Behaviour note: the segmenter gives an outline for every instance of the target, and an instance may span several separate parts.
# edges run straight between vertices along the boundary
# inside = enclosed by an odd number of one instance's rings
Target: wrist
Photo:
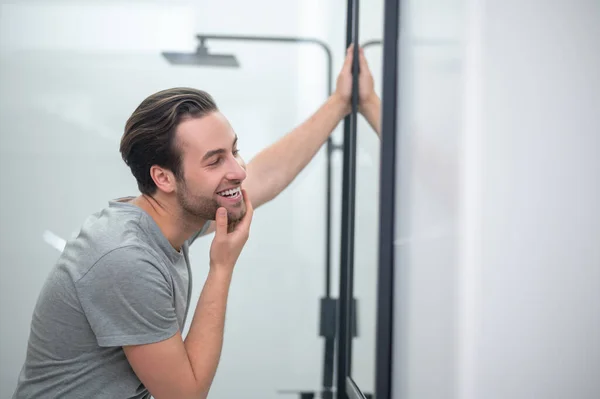
[[[215,262],[211,261],[208,275],[216,279],[221,280],[230,280],[232,276],[234,267],[229,265]]]
[[[340,93],[334,92],[329,98],[326,103],[336,114],[340,120],[347,116],[351,111],[351,106],[349,102]]]
[[[371,114],[379,112],[381,102],[378,96],[373,92],[368,98],[361,102],[359,108],[359,112],[365,116],[367,114]]]

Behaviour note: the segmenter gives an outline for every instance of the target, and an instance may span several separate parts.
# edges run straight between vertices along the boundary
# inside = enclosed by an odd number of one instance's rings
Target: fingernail
[[[219,215],[221,216],[225,216],[226,214],[226,210],[224,208],[220,208],[218,211]]]

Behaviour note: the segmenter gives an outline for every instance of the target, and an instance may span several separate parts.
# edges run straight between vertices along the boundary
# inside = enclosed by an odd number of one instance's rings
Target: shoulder
[[[161,278],[168,279],[168,269],[155,251],[142,243],[136,242],[122,245],[106,251],[100,256],[78,280],[77,283],[82,284],[93,282],[111,282],[126,281],[138,279]]]
[[[106,251],[96,262],[96,264],[119,262],[130,262],[133,264],[137,264],[143,262],[157,263],[157,264],[161,263],[160,258],[152,248],[151,246],[145,244],[138,240],[133,241],[135,242],[128,242]]]

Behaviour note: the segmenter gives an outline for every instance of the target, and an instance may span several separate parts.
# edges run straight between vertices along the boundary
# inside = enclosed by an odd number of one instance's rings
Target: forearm
[[[316,154],[338,124],[348,113],[347,105],[334,94],[310,118],[279,140],[256,155],[247,167],[248,176],[244,185],[248,192],[255,208],[273,199],[288,186]]]
[[[232,274],[230,271],[220,270],[211,266],[208,276],[198,302],[191,324],[189,332],[184,342],[185,346],[196,381],[203,393],[202,398],[207,396],[216,372],[222,349],[226,306]]]
[[[377,95],[373,95],[361,108],[360,111],[370,125],[381,138],[381,101]]]

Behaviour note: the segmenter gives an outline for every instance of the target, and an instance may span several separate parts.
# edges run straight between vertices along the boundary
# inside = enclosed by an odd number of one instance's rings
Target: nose
[[[226,175],[226,178],[231,181],[236,181],[241,183],[246,177],[246,170],[245,163],[240,159],[232,157],[228,165],[229,170]]]

